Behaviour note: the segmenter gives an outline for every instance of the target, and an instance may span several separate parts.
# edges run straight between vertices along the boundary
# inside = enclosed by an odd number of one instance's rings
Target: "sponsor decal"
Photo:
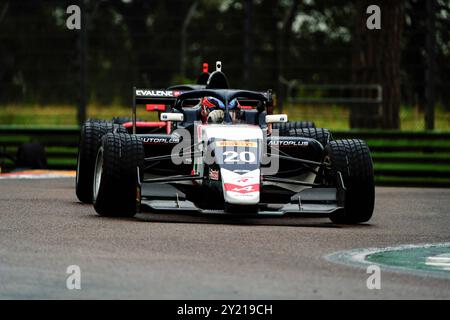
[[[180,139],[178,138],[170,138],[152,137],[140,137],[141,141],[145,144],[176,144],[180,142]]]
[[[152,90],[136,90],[136,96],[156,97],[176,97],[180,95],[181,93],[182,92],[176,91],[172,91]]]
[[[272,140],[268,142],[269,147],[270,146],[295,146],[302,147],[306,147],[310,144],[306,141],[284,141],[276,140]]]
[[[219,179],[219,170],[210,169],[209,172],[209,177],[211,180],[215,180],[218,181]]]
[[[257,142],[253,141],[243,141],[235,140],[237,141],[231,140],[226,140],[222,141],[218,141],[216,142],[216,146],[221,147],[252,147],[256,148],[257,146]]]
[[[254,184],[243,186],[238,185],[229,183],[225,183],[224,186],[225,190],[229,192],[234,192],[244,194],[258,192],[260,191],[260,184]]]

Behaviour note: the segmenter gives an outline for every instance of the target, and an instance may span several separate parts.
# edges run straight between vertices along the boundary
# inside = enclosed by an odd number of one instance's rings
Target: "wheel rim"
[[[97,198],[101,182],[103,167],[103,149],[101,146],[98,152],[95,165],[94,176],[93,197],[93,201],[95,202]]]
[[[76,177],[76,184],[77,186],[79,182],[80,166],[80,152],[78,152],[77,161]]]

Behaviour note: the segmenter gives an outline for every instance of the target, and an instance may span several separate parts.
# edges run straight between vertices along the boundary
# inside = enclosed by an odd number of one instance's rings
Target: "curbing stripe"
[[[26,171],[21,171],[17,172],[7,173],[0,174],[0,180],[7,180],[7,179],[11,180],[18,179],[43,179],[66,178],[74,178],[76,174],[76,171],[69,171],[47,170],[28,170]]]
[[[450,242],[444,243],[409,244],[380,248],[362,248],[336,252],[323,256],[326,260],[343,265],[351,266],[361,268],[366,268],[370,265],[377,265],[381,267],[386,271],[397,273],[408,274],[419,276],[438,278],[450,279],[450,274],[446,269],[442,269],[442,271],[433,271],[412,269],[405,267],[389,265],[372,261],[367,261],[366,258],[370,255],[383,252],[401,251],[411,249],[421,249],[447,247],[450,246]]]

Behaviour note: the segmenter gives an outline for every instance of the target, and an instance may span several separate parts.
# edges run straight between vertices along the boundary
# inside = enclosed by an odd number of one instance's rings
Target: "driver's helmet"
[[[202,107],[203,105],[202,116],[202,120],[204,123],[208,121],[208,116],[211,111],[215,109],[216,110],[225,110],[225,104],[220,100],[216,98],[212,97],[206,97],[201,100]],[[229,104],[228,109],[228,111],[233,122],[237,122],[239,107],[240,107],[239,103],[237,99],[233,99]],[[223,116],[223,111],[222,113],[222,118]]]
[[[202,99],[202,105],[207,107],[210,108],[216,108],[225,109],[225,104],[220,100],[216,98],[212,97],[206,97]],[[229,104],[228,109],[231,110],[239,107],[239,103],[237,99],[233,99]]]

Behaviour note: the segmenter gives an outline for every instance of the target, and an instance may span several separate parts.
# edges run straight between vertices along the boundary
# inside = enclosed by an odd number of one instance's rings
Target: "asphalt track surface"
[[[376,213],[369,224],[357,226],[337,226],[325,219],[253,219],[237,220],[190,216],[143,214],[133,219],[112,219],[97,216],[92,207],[78,202],[74,190],[74,178],[42,180],[0,180],[0,299],[106,299],[111,298],[132,299],[362,299],[450,298],[450,278],[434,278],[381,270],[381,290],[367,290],[366,283],[368,275],[364,269],[339,264],[326,260],[324,256],[337,251],[358,248],[392,246],[402,244],[449,242],[450,238],[450,190],[395,188],[377,188]],[[66,270],[69,265],[78,265],[81,269],[81,290],[67,290],[66,285]]]

